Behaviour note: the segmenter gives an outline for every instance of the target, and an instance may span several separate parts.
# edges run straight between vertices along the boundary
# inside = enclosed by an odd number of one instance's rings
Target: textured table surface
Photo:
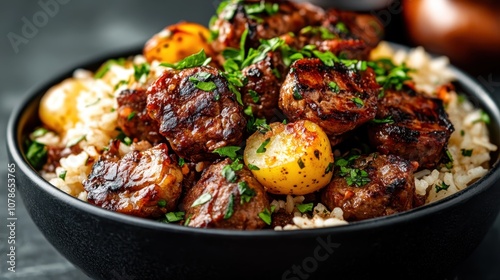
[[[0,139],[5,139],[5,130],[7,119],[11,111],[28,93],[30,88],[51,78],[56,74],[69,69],[88,60],[108,53],[141,45],[151,36],[165,26],[179,21],[183,19],[203,23],[207,23],[215,8],[217,0],[151,1],[124,1],[112,0],[108,1],[54,0],[43,0],[39,1],[0,1],[0,115]],[[39,279],[69,279],[74,280],[89,279],[84,274],[67,261],[48,243],[32,221],[19,200],[16,208],[18,220],[16,231],[17,256],[16,273],[6,271],[7,249],[7,230],[4,225],[7,214],[7,161],[4,141],[0,141],[0,213],[0,279]],[[449,279],[500,279],[500,218],[497,218],[495,225],[486,236],[484,240],[474,253],[450,275]],[[500,88],[495,81],[500,81],[500,73],[479,72],[473,75],[485,83],[484,85],[499,102],[500,98]],[[39,3],[57,3],[57,7],[52,7],[49,14]],[[30,30],[28,22],[38,24]],[[12,34],[21,35],[24,39],[15,38]]]

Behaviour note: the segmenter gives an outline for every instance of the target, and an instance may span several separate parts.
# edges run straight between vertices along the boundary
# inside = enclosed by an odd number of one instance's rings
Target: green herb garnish
[[[63,170],[59,173],[58,177],[63,180],[65,180],[67,174],[67,170]]]
[[[234,213],[234,196],[232,193],[229,198],[228,206],[227,207],[224,217],[224,219],[228,219],[231,218]]]
[[[100,79],[111,69],[112,65],[116,64],[117,65],[123,66],[125,65],[126,59],[124,58],[120,58],[116,59],[112,59],[107,61],[98,69],[94,75],[95,80],[96,79]]]
[[[371,123],[378,124],[390,124],[394,123],[394,119],[393,121],[392,116],[388,116],[388,117],[381,119],[374,119],[370,121]]]
[[[249,185],[245,182],[244,181],[238,183],[238,189],[240,196],[240,204],[248,203],[256,194],[255,190],[249,187]]]
[[[165,214],[166,222],[171,223],[178,222],[184,219],[185,213],[183,212],[170,212]]]
[[[362,99],[358,97],[353,98],[352,100],[358,108],[362,108],[364,105],[364,103]]]
[[[297,209],[302,213],[308,212],[313,210],[313,203],[309,203],[305,204],[300,204],[296,205]]]
[[[250,170],[252,170],[257,171],[261,169],[257,166],[252,164],[248,164],[249,171]]]
[[[42,167],[46,161],[48,152],[47,148],[45,145],[35,141],[34,141],[32,142],[31,142],[28,148],[26,155],[26,157],[29,162],[34,168],[38,170],[42,168]]]
[[[167,203],[167,201],[163,199],[159,199],[161,200],[158,200],[157,205],[158,207],[162,208],[166,207]]]
[[[473,149],[461,149],[462,156],[467,157],[471,157],[472,153],[473,153]]]
[[[186,69],[191,68],[197,67],[204,66],[208,65],[211,61],[210,57],[207,58],[205,51],[202,49],[198,53],[191,55],[178,62],[174,64],[166,63],[162,63],[159,65],[166,67],[172,68],[178,70]]]
[[[328,85],[331,90],[335,93],[339,93],[340,91],[340,89],[337,83],[332,81],[333,82],[329,82]]]
[[[210,193],[204,193],[199,197],[192,203],[191,207],[194,207],[205,204],[206,203],[211,200],[212,197]]]
[[[437,193],[443,190],[447,190],[450,186],[446,184],[443,181],[442,183],[435,186],[436,192]]]
[[[224,147],[218,148],[213,151],[213,153],[216,153],[223,157],[228,157],[232,160],[235,160],[240,157],[237,153],[240,149],[241,151],[241,147],[237,146],[228,146]]]
[[[147,63],[143,63],[139,65],[134,65],[134,77],[137,82],[144,82],[149,74],[150,72],[150,65]]]
[[[269,138],[267,138],[259,147],[256,152],[259,153],[265,153],[266,151],[266,147],[269,143],[271,139]]]
[[[274,211],[275,207],[276,206],[272,205],[270,210],[266,208],[261,212],[257,215],[268,225],[271,225],[272,219],[272,214]]]

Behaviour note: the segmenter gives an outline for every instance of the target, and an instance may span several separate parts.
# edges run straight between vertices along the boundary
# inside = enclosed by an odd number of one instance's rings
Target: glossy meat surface
[[[379,124],[371,123],[368,130],[370,142],[380,153],[387,154],[394,154],[410,160],[419,162],[419,168],[435,168],[441,161],[445,155],[447,144],[451,134],[454,130],[452,123],[450,122],[440,99],[427,97],[417,93],[408,88],[399,91],[393,90],[386,90],[383,98],[379,100],[379,107],[376,118],[382,120],[390,120],[390,123],[385,123]]]
[[[348,185],[348,179],[357,179],[350,174],[342,177],[340,168],[336,167],[334,177],[329,185],[322,190],[321,202],[331,210],[336,207],[340,207],[344,212],[344,218],[348,221],[354,221],[389,215],[399,212],[405,211],[413,208],[413,202],[415,198],[415,189],[413,172],[416,170],[417,165],[394,155],[381,155],[376,153],[365,156],[361,156],[346,167],[355,170],[362,170],[367,173],[365,177],[358,172],[358,182],[363,181],[358,185],[354,184]]]
[[[197,67],[179,71],[166,71],[148,90],[147,109],[151,117],[159,123],[161,134],[167,138],[172,148],[179,156],[192,161],[198,161],[217,158],[212,152],[218,148],[233,145],[239,145],[243,139],[243,133],[246,123],[242,107],[236,101],[234,95],[228,88],[227,80],[219,74],[217,69],[210,67]],[[198,88],[199,81],[212,84],[214,88],[209,90]]]
[[[88,194],[88,202],[106,209],[135,216],[151,218],[158,217],[165,213],[176,209],[177,202],[181,194],[181,184],[183,177],[182,173],[176,162],[169,157],[166,144],[160,144],[144,151],[132,151],[120,159],[118,155],[118,140],[111,144],[109,151],[102,156],[93,166],[90,174],[84,182],[84,187]]]
[[[153,144],[157,144],[166,141],[164,137],[159,133],[159,127],[156,121],[152,120],[146,110],[147,100],[147,92],[143,89],[139,89],[135,90],[123,90],[117,98],[118,107],[117,111],[118,115],[118,120],[117,120],[119,128],[128,136],[132,139],[142,140],[146,140]]]
[[[230,182],[224,177],[222,172],[225,166],[231,164],[230,159],[225,160],[211,165],[203,174],[200,180],[188,192],[183,202],[187,219],[191,219],[187,225],[192,227],[213,228],[242,229],[259,229],[265,226],[264,221],[259,217],[259,213],[269,208],[269,202],[266,194],[261,184],[255,179],[250,171],[246,169],[236,171],[237,178],[234,182]],[[248,201],[242,201],[242,195],[238,185],[245,182],[253,195]],[[210,197],[206,202],[200,205],[192,206],[201,196]]]
[[[279,52],[269,52],[264,60],[262,60],[243,69],[242,72],[248,83],[242,88],[243,99],[244,103],[252,107],[253,114],[257,117],[271,119],[276,116],[277,112],[279,95],[281,86],[286,74],[285,71],[286,67],[283,63],[281,56]]]
[[[293,63],[280,92],[279,106],[290,121],[305,119],[314,122],[322,127],[334,143],[338,140],[332,140],[345,132],[350,131],[374,118],[377,110],[377,96],[379,87],[375,80],[375,76],[372,70],[360,71],[349,69],[342,64],[337,63],[332,67],[327,66],[318,59],[300,59]]]
[[[252,5],[259,5],[259,2],[253,1],[242,1],[234,5],[228,5],[219,15],[211,29],[218,31],[218,37],[212,42],[212,47],[217,53],[229,47],[238,49],[240,45],[240,40],[245,29],[248,29],[248,35],[245,48],[256,48],[260,45],[259,40],[273,38],[291,32],[297,32],[304,27],[319,24],[324,17],[324,11],[320,8],[307,3],[294,3],[287,1],[266,1],[268,4],[273,3],[278,3],[280,9],[276,12],[271,14],[264,12],[256,14],[248,14],[248,7]]]

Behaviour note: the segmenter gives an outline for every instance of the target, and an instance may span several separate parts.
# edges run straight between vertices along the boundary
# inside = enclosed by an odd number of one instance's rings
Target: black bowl
[[[35,89],[27,100],[14,110],[8,123],[7,142],[10,159],[16,164],[18,187],[30,215],[49,242],[71,262],[92,278],[101,279],[253,279],[260,277],[267,279],[371,279],[379,277],[401,279],[429,279],[442,277],[472,253],[492,225],[500,208],[500,187],[496,185],[500,177],[498,152],[493,154],[492,167],[488,174],[463,191],[435,203],[395,215],[362,221],[339,227],[280,232],[270,230],[246,231],[199,229],[166,224],[107,211],[71,197],[48,183],[26,162],[23,139],[38,124],[37,109],[41,97],[49,87],[72,75],[70,71]],[[500,114],[498,106],[476,82],[458,69],[452,68],[458,79],[457,86],[463,90],[476,105],[484,109],[491,117],[490,131],[493,144],[500,145]],[[100,60],[77,68],[95,69],[105,60]],[[132,54],[128,52],[107,57],[120,57]]]

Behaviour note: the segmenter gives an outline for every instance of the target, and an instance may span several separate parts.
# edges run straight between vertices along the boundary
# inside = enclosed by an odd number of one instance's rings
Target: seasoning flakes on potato
[[[248,138],[244,154],[244,161],[257,179],[270,193],[300,195],[311,193],[324,187],[331,181],[334,158],[328,138],[324,131],[315,123],[308,121],[298,121],[290,124],[274,123],[270,124],[270,128],[266,133],[256,132]]]

